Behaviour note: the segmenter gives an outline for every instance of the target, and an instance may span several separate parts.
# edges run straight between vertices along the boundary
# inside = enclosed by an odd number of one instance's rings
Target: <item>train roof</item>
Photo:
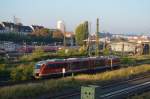
[[[82,61],[90,59],[88,58],[69,58],[65,60],[69,61]]]
[[[78,60],[78,58],[67,58],[67,60]]]
[[[118,58],[120,57],[116,56],[110,55],[112,56],[104,56],[92,57],[88,57],[78,58],[74,58],[60,59],[59,58],[44,60],[46,61],[40,61],[36,63],[39,64],[45,64],[49,62],[66,62],[73,61],[71,62],[76,61],[86,61],[90,59],[94,60],[95,59],[99,60],[102,59],[113,59]]]
[[[49,62],[62,62],[66,60],[67,59],[49,59],[45,61]]]
[[[40,65],[42,64],[45,64],[47,62],[45,61],[40,61],[36,63]]]

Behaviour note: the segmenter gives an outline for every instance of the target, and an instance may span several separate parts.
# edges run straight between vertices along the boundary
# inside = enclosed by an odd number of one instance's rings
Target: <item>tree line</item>
[[[64,33],[63,33],[59,30],[53,30],[45,28],[41,28],[43,29],[35,29],[32,33],[25,35],[22,33],[0,33],[0,41],[11,41],[16,43],[20,43],[25,42],[30,43],[34,42],[41,43],[41,42],[44,43],[50,43],[59,42],[63,42],[64,37]],[[85,45],[86,42],[84,40],[88,39],[89,31],[88,21],[86,21],[82,23],[77,26],[75,30],[75,39],[76,45],[80,45],[79,46]]]
[[[20,43],[25,42],[29,43],[29,44],[33,42],[42,43],[40,42],[44,43],[48,43],[61,42],[63,41],[63,34],[62,32],[58,30],[54,31],[50,31],[49,29],[38,29],[31,33],[26,35],[19,33],[1,33],[0,36],[0,41],[11,41],[16,43]]]

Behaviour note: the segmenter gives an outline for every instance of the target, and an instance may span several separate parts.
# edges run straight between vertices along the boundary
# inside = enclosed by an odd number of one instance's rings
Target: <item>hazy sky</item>
[[[91,22],[92,26],[92,31],[95,31],[96,18],[99,17],[100,19],[100,30],[103,31],[111,32],[116,33],[127,33],[131,32],[144,33],[150,33],[150,0],[0,0],[0,21],[12,21],[14,15],[20,18],[21,18],[22,23],[26,25],[36,24],[43,25],[49,28],[55,28],[56,26],[56,22],[59,20],[64,20],[69,31],[74,31],[75,26],[76,26],[82,21],[83,21],[87,20]]]

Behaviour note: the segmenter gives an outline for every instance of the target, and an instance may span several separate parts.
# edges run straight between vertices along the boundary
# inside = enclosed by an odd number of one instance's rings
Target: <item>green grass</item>
[[[150,72],[150,65],[143,65],[141,66],[133,67],[123,68],[118,70],[110,71],[106,72],[93,75],[81,75],[76,77],[76,79],[81,80],[83,79],[87,81],[102,81],[100,82],[104,81],[113,80],[111,79],[116,80],[114,79],[128,78],[132,75],[140,74],[147,71],[148,72]]]
[[[129,56],[129,58],[134,58],[138,60],[150,59],[150,55],[140,55],[138,56]]]
[[[66,88],[73,86],[71,82],[72,82],[71,79],[65,78],[66,79],[53,80],[45,81],[41,83],[31,83],[24,85],[17,85],[10,87],[5,87],[0,89],[0,99],[32,99],[30,98],[34,99],[34,98],[36,99],[35,95],[36,96],[42,94],[44,94],[50,92],[50,94],[53,94],[54,92],[58,92],[61,90],[59,89]]]
[[[140,95],[136,95],[129,98],[127,99],[150,99],[150,92],[146,92]]]
[[[131,76],[139,74],[146,72],[150,72],[150,65],[140,65],[142,66],[133,67],[123,68],[119,70],[109,71],[102,73],[90,75],[83,74],[75,76],[73,80],[71,77],[57,79],[44,81],[39,83],[33,83],[18,85],[11,86],[5,87],[0,88],[0,99],[36,99],[38,96],[47,94],[52,95],[53,95],[61,91],[68,89],[76,89],[81,87],[79,86],[90,84],[103,84],[112,80],[121,79],[125,79]]]

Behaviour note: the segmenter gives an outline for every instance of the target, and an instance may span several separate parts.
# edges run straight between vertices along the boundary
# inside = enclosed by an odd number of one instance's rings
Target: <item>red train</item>
[[[110,56],[106,57],[102,56],[100,57],[94,57],[80,58],[76,58],[60,59],[53,59],[37,62],[39,63],[35,64],[35,69],[34,74],[35,78],[39,78],[52,75],[56,75],[64,73],[80,72],[94,70],[105,68],[111,67],[112,68],[116,66],[119,66],[120,62],[120,59],[118,57],[114,56]]]
[[[17,51],[24,53],[31,53],[37,48],[35,46],[31,46],[27,45],[29,46],[24,46],[17,49]],[[39,48],[42,48],[44,52],[56,52],[59,48],[59,46],[41,46],[43,47],[39,46]]]

